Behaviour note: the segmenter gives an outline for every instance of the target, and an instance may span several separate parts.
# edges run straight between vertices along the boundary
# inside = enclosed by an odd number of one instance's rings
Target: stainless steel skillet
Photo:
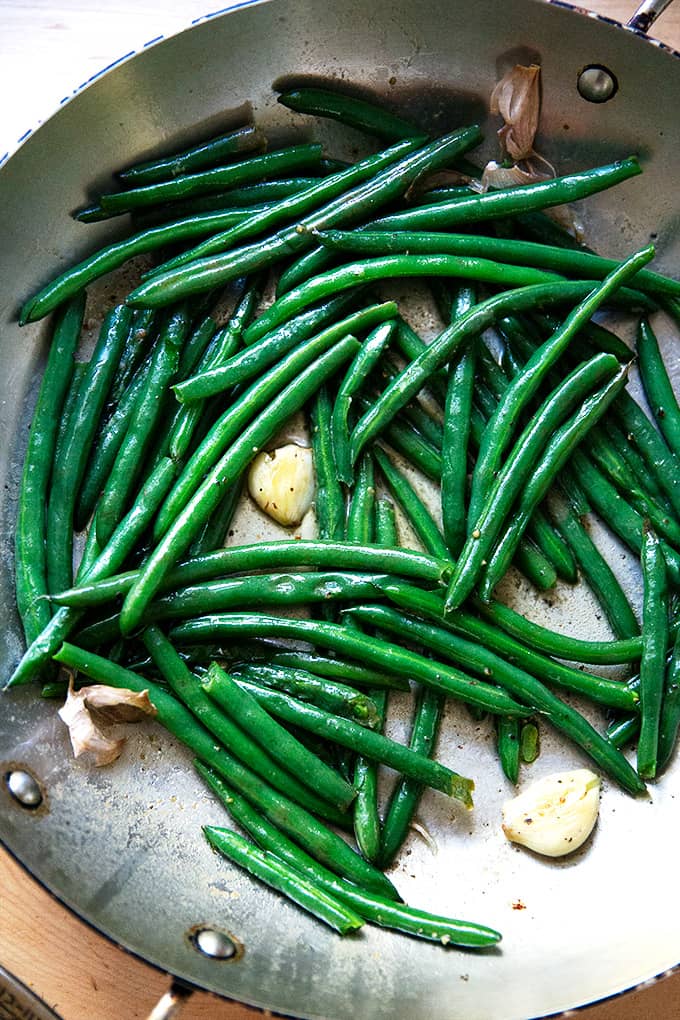
[[[5,702],[1,759],[29,763],[47,787],[50,809],[47,815],[23,815],[8,802],[2,832],[7,844],[64,899],[121,941],[170,970],[230,995],[302,1015],[517,1017],[553,1011],[626,986],[679,960],[672,889],[667,883],[676,855],[671,776],[650,805],[631,804],[607,790],[598,837],[586,858],[555,870],[510,851],[497,834],[500,791],[486,735],[464,730],[453,712],[443,757],[465,765],[481,780],[474,828],[435,799],[425,809],[440,848],[436,857],[415,841],[396,879],[405,893],[418,901],[499,925],[506,934],[502,957],[482,959],[442,952],[375,931],[360,943],[338,945],[293,911],[224,870],[199,846],[198,824],[216,816],[189,772],[184,780],[166,742],[143,759],[96,778],[70,764],[47,709],[27,697]],[[643,42],[561,10],[545,10],[536,4],[424,5],[405,13],[374,6],[359,39],[357,10],[273,3],[214,20],[141,56],[85,92],[32,139],[0,174],[7,243],[3,246],[3,341],[10,370],[5,381],[3,482],[13,486],[20,443],[17,391],[28,390],[40,336],[9,325],[16,299],[95,240],[62,214],[82,200],[93,173],[110,169],[249,97],[263,121],[286,131],[288,122],[271,102],[270,81],[299,71],[324,77],[341,73],[362,85],[431,111],[439,105],[477,113],[495,79],[498,64],[514,50],[539,56],[544,68],[546,153],[565,170],[637,149],[645,152],[649,170],[637,187],[598,203],[589,226],[601,250],[622,254],[662,225],[660,250],[670,272],[677,261],[677,196],[672,184],[678,144],[673,115],[679,91],[676,60]],[[234,963],[216,964],[183,945],[184,930],[201,921],[219,923],[243,941],[246,953]],[[608,66],[617,76],[620,90],[613,102],[594,108],[574,90],[578,70],[590,62]],[[565,625],[586,626],[589,607],[565,595],[559,607]],[[655,850],[654,868],[644,871],[649,887],[630,882],[651,847]],[[577,759],[546,748],[541,767]],[[18,638],[9,631],[4,637],[7,662],[19,652]],[[6,578],[3,598],[10,615],[11,595]],[[11,503],[3,530],[11,536]]]

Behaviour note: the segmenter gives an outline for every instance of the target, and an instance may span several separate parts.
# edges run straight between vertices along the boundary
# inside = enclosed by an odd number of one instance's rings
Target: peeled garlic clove
[[[268,453],[260,453],[252,463],[248,478],[249,493],[261,509],[276,521],[285,526],[298,525],[312,505],[314,494],[314,475],[312,450],[289,443]]]
[[[533,783],[516,797],[506,802],[503,807],[503,831],[508,839],[546,856],[557,857],[571,853],[583,845],[593,829],[598,816],[600,783],[599,777],[587,769],[571,771],[549,775]]]

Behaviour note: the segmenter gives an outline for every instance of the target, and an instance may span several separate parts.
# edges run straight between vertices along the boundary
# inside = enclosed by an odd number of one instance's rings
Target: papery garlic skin
[[[251,496],[261,509],[280,524],[288,527],[299,525],[311,506],[314,496],[314,473],[312,450],[293,444],[288,444],[270,452],[260,453],[252,462],[248,477],[248,489]]]
[[[112,723],[119,722],[136,722],[146,717],[156,716],[156,708],[149,700],[148,691],[138,692],[127,689],[114,688],[103,685],[91,685],[76,691],[71,678],[65,704],[58,710],[58,714],[69,730],[74,757],[78,758],[83,754],[90,755],[95,766],[101,767],[112,763],[120,756],[126,738],[110,738],[100,728],[96,720]]]
[[[581,847],[593,830],[597,819],[599,808],[600,778],[587,768],[548,775],[533,783],[517,796],[504,804],[502,829],[508,839],[545,856],[556,857],[567,855]]]
[[[534,140],[538,125],[540,110],[540,65],[517,65],[496,84],[490,98],[490,110],[492,114],[500,114],[505,123],[498,133],[503,149],[515,162],[529,158],[533,153]]]

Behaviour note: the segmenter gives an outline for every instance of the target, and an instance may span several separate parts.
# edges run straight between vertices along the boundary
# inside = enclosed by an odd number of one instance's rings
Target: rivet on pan
[[[189,940],[196,950],[206,956],[218,960],[229,960],[242,955],[242,947],[235,938],[223,930],[205,925],[193,927],[189,934]]]
[[[582,98],[593,103],[603,103],[611,100],[618,90],[618,82],[614,74],[605,66],[592,64],[585,67],[579,74],[577,82],[577,87]]]
[[[43,801],[43,795],[39,783],[27,770],[15,769],[5,774],[5,783],[10,794],[16,802],[26,809],[34,810],[40,807]]]

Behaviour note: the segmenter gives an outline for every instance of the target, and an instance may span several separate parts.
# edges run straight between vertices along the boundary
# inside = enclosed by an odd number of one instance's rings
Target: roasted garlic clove
[[[571,853],[582,846],[594,828],[599,808],[600,778],[586,768],[548,775],[533,783],[517,796],[504,804],[502,828],[507,838],[543,855],[557,857]]]
[[[314,494],[314,480],[313,457],[311,450],[294,444],[289,444],[267,453],[261,453],[253,460],[248,477],[248,488],[251,496],[262,510],[285,527],[298,525],[312,505]]]

